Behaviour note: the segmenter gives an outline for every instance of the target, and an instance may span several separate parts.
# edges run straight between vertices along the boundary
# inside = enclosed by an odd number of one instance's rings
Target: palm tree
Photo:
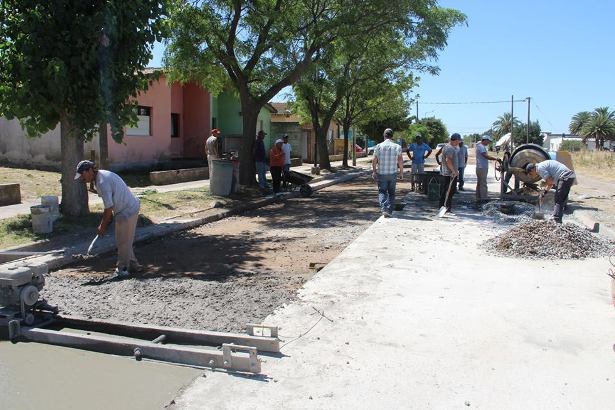
[[[578,113],[573,116],[569,125],[569,130],[571,134],[576,135],[581,135],[581,129],[587,124],[592,114],[588,111],[583,111]]]
[[[611,140],[615,139],[615,111],[610,111],[608,107],[599,107],[594,110],[588,120],[581,129],[581,135],[584,141],[589,137],[594,138],[596,144],[596,148],[602,150],[604,146],[605,139]]]
[[[498,118],[493,124],[493,135],[498,138],[504,135],[509,132],[512,132],[513,127],[519,126],[520,122],[516,117],[511,120],[512,116],[510,115],[512,114],[507,112],[500,116]]]

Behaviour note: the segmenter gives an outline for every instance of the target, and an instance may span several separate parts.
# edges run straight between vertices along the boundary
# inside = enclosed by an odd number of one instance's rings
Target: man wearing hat
[[[288,174],[290,170],[291,160],[291,152],[292,148],[290,143],[288,141],[289,137],[286,133],[282,138],[283,142],[282,149],[285,155],[284,159],[283,174],[283,186],[286,191],[287,188],[288,180]]]
[[[493,157],[488,154],[487,147],[492,141],[492,138],[488,135],[483,135],[480,142],[476,146],[475,150],[476,156],[476,173],[477,177],[476,196],[476,201],[483,201],[488,199],[488,194],[487,179],[489,164],[490,160],[498,161],[498,157]]]
[[[548,192],[554,185],[556,189],[554,200],[554,206],[552,218],[556,223],[562,223],[563,212],[567,202],[570,189],[574,182],[576,177],[575,173],[563,164],[554,160],[546,160],[535,164],[532,163],[526,164],[525,171],[527,175],[534,179],[539,177],[546,182],[545,191],[543,192]]]
[[[450,138],[449,143],[444,146],[441,150],[442,159],[441,162],[441,175],[439,207],[447,206],[446,207],[450,213],[452,206],[452,197],[456,190],[456,180],[459,174],[458,167],[458,146],[461,140],[461,136],[457,133],[453,133]]]
[[[257,135],[252,151],[253,157],[255,162],[255,166],[258,178],[258,182],[259,186],[263,192],[267,188],[266,177],[267,165],[266,152],[264,144],[264,138],[266,134],[264,131],[260,130]]]
[[[415,137],[415,142],[409,145],[407,150],[407,154],[412,163],[411,190],[415,190],[415,175],[424,172],[424,167],[425,159],[431,155],[432,151],[431,147],[425,143],[424,143],[421,135],[417,134]]]
[[[393,141],[393,129],[387,128],[384,132],[384,141],[376,146],[374,150],[372,165],[372,177],[378,183],[379,201],[382,215],[386,218],[391,217],[393,212],[395,196],[396,182],[399,174],[399,180],[403,179],[403,165],[402,150],[401,146]]]
[[[139,200],[135,197],[122,179],[115,173],[105,170],[98,170],[93,162],[84,159],[77,165],[74,179],[87,183],[95,183],[98,194],[103,199],[104,210],[102,219],[97,229],[97,235],[103,236],[113,218],[115,222],[115,236],[118,253],[117,265],[115,272],[120,278],[141,270],[140,266],[134,254],[133,245],[140,206]]]
[[[284,151],[282,150],[283,140],[278,138],[270,151],[270,171],[272,178],[274,196],[278,196],[280,194],[280,190],[282,171],[284,164]]]
[[[220,157],[219,138],[220,132],[217,128],[211,129],[211,135],[207,138],[206,143],[206,152],[207,156],[209,177],[210,181],[212,180],[213,172],[213,159],[219,159]]]

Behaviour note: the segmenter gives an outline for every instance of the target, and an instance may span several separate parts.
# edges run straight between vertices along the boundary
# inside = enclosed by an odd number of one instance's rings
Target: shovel
[[[532,217],[533,219],[542,220],[544,219],[544,214],[541,210],[541,208],[543,201],[544,197],[543,194],[540,194],[539,197],[538,204],[538,208],[537,212],[535,209],[533,216]]]
[[[444,216],[448,209],[446,206],[450,193],[453,183],[455,180],[455,178],[451,176],[451,178],[447,191],[445,198],[445,205],[440,208],[437,217],[440,218]]]
[[[99,237],[97,234],[90,244],[88,248],[86,253],[86,257],[91,255],[90,254],[90,253],[95,243]]]

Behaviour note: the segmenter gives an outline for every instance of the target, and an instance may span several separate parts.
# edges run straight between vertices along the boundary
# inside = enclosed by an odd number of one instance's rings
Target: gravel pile
[[[482,210],[483,214],[491,218],[500,223],[513,223],[526,222],[530,220],[536,208],[535,206],[525,202],[515,201],[492,201],[483,205]],[[545,212],[545,208],[543,207],[541,212]]]
[[[615,254],[615,244],[608,240],[594,234],[584,228],[572,223],[559,224],[549,221],[541,221],[533,220],[515,226],[483,244],[486,247],[504,256],[538,259],[573,259],[599,257]]]

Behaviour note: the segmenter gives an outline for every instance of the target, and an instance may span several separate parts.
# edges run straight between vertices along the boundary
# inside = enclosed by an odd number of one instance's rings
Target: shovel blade
[[[437,217],[441,218],[442,217],[444,216],[447,211],[448,210],[446,206],[442,206],[439,210]]]

